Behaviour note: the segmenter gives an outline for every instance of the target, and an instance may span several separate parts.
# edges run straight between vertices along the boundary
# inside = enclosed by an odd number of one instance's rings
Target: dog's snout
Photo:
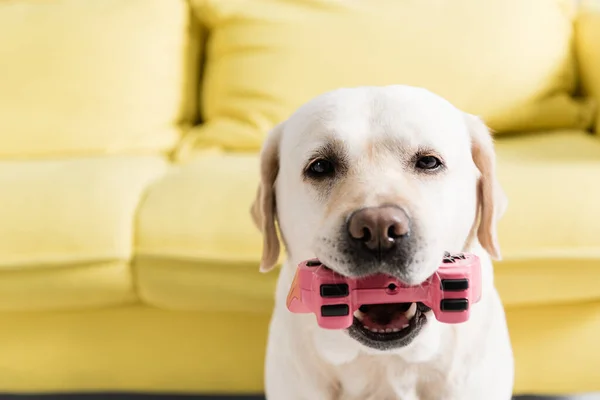
[[[409,219],[407,215],[401,208],[393,206],[384,206],[365,208],[354,212],[350,217],[348,223],[348,231],[351,238],[364,244],[370,250],[375,251],[388,250],[392,248],[398,239],[408,234],[410,229]]]

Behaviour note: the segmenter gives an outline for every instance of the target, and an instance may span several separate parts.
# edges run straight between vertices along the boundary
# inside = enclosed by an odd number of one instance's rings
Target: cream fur
[[[500,251],[495,231],[497,222],[506,207],[504,195],[496,179],[493,146],[489,132],[479,119],[462,112],[443,99],[423,89],[404,86],[340,89],[320,96],[304,105],[269,135],[263,149],[261,164],[261,183],[252,213],[265,237],[261,270],[268,271],[275,263],[280,249],[274,224],[277,220],[289,255],[281,271],[276,291],[276,303],[270,327],[265,374],[266,393],[269,400],[388,400],[507,400],[511,398],[513,379],[513,359],[503,308],[493,282],[493,270],[490,256],[499,257]],[[335,265],[336,249],[322,239],[337,240],[340,223],[353,209],[384,203],[399,204],[410,212],[411,218],[418,223],[424,238],[407,279],[414,283],[420,283],[434,272],[442,251],[470,251],[481,257],[483,273],[483,296],[481,302],[473,306],[471,319],[464,324],[451,325],[438,323],[430,312],[427,325],[409,346],[384,352],[365,347],[341,331],[322,330],[317,325],[314,315],[291,314],[286,308],[285,301],[297,263],[316,256],[333,268],[344,274],[344,267]],[[343,146],[351,165],[348,175],[325,194],[302,178],[308,155],[327,140]],[[401,161],[422,147],[433,149],[441,154],[448,168],[442,175],[424,177],[416,176]]]

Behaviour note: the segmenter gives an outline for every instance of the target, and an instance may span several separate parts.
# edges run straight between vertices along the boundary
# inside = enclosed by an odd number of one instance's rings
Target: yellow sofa
[[[516,393],[564,393],[600,391],[600,164],[600,139],[589,131],[600,131],[600,117],[593,98],[600,99],[600,7],[596,1],[522,0],[390,1],[282,0],[147,0],[59,1],[14,0],[0,4],[0,393],[114,391],[221,393],[261,393],[263,385],[263,356],[276,274],[258,274],[261,240],[247,213],[258,178],[257,151],[267,130],[305,100],[331,87],[401,83],[429,87],[467,110],[483,116],[496,132],[500,179],[511,201],[499,228],[504,260],[496,265],[496,281],[506,307],[516,360]]]

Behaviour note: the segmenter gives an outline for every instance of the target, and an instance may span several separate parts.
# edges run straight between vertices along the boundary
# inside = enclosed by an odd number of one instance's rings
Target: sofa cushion
[[[276,274],[265,276],[258,273],[258,262],[262,241],[249,216],[250,205],[256,190],[258,178],[258,164],[256,155],[233,155],[217,153],[205,156],[188,165],[177,167],[150,188],[140,208],[137,225],[136,259],[135,264],[139,293],[143,299],[153,304],[176,309],[193,309],[197,308],[225,310],[262,311],[270,309],[273,286]]]
[[[263,275],[258,272],[261,244],[260,232],[253,226],[249,213],[258,180],[258,161],[256,155],[209,154],[188,165],[178,167],[151,187],[140,208],[136,249],[136,273],[140,295],[145,301],[158,306],[179,309],[242,310],[268,311],[272,304],[276,274]],[[600,140],[584,132],[566,131],[545,134],[539,133],[498,139],[499,175],[511,202],[499,228],[504,260],[496,265],[497,285],[507,306],[556,302],[576,302],[600,298],[600,223],[600,187],[594,184],[600,175]]]
[[[33,311],[38,312],[64,310],[76,310],[128,304],[139,300],[134,291],[129,261],[107,261],[57,265],[53,268],[36,268],[4,270],[0,272],[0,311]]]
[[[600,298],[600,288],[596,283],[600,278],[600,187],[596,183],[600,175],[600,139],[584,132],[565,131],[542,134],[530,134],[519,137],[505,137],[498,140],[496,145],[499,159],[499,177],[509,199],[509,209],[498,225],[504,259],[496,268],[498,286],[507,301],[527,304],[555,302],[581,301]]]
[[[600,2],[593,0],[580,0],[580,11],[576,23],[576,49],[578,57],[578,65],[583,87],[586,94],[592,96],[596,99],[596,132],[600,134],[600,92]]]
[[[582,127],[589,125],[592,117],[590,106],[570,98],[575,86],[574,61],[571,50],[573,9],[569,0],[495,0],[483,2],[477,0],[369,1],[293,0],[289,1],[267,0],[199,0],[194,2],[196,13],[209,32],[201,105],[204,121],[180,148],[180,157],[186,157],[189,149],[205,146],[220,146],[227,149],[257,149],[268,130],[307,100],[325,91],[341,87],[368,85],[406,84],[425,87],[445,97],[459,107],[483,117],[497,132],[549,128]]]
[[[264,360],[269,314],[202,312],[174,312],[140,306],[48,313],[0,313],[0,371],[0,399],[123,399],[130,398],[169,399],[218,399],[217,394],[231,395],[263,392]],[[108,395],[108,393],[143,393],[137,394]]]
[[[164,173],[168,163],[161,157],[135,157],[115,157],[30,161],[6,161],[0,162],[0,245],[0,309],[43,309],[112,304],[131,299],[133,295],[130,270],[128,264],[132,254],[135,215],[140,199],[149,183]]]
[[[192,93],[185,88],[196,83],[199,36],[189,21],[189,8],[185,0],[108,0],[83,4],[80,0],[60,0],[49,2],[34,0],[0,2],[0,157],[20,157],[80,153],[112,153],[122,151],[149,151],[170,149],[178,139],[177,122],[191,122],[196,114]]]

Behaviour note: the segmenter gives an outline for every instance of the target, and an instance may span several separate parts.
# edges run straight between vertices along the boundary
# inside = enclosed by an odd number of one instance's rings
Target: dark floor
[[[264,400],[264,396],[260,395],[252,396],[210,396],[180,395],[156,394],[152,395],[146,394],[130,394],[108,393],[99,393],[97,394],[84,394],[30,395],[4,395],[0,394],[0,400]],[[518,396],[513,400],[600,400],[600,394],[591,394],[591,395],[568,397],[550,397],[528,396]]]

